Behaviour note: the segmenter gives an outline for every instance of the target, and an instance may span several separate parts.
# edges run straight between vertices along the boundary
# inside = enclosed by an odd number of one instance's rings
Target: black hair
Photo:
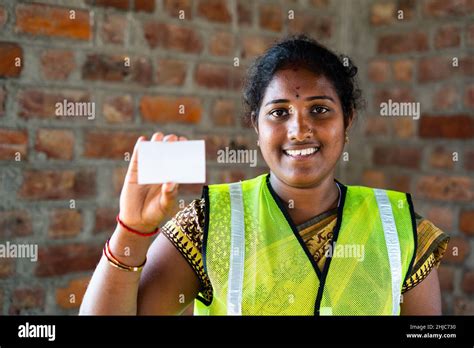
[[[355,116],[354,112],[363,105],[362,94],[356,79],[356,75],[358,70],[349,57],[336,54],[315,40],[303,34],[291,36],[273,45],[254,61],[253,65],[249,68],[245,82],[243,95],[245,108],[244,117],[247,123],[252,122],[256,125],[261,102],[264,96],[265,90],[273,77],[274,73],[279,69],[290,66],[302,66],[317,74],[323,75],[331,81],[341,101],[345,128],[346,128],[351,117]]]

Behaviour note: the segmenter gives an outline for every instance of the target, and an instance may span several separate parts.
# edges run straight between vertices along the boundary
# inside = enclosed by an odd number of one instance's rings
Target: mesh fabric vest
[[[210,185],[204,189],[206,204],[206,220],[203,245],[203,264],[213,287],[213,300],[206,304],[196,300],[194,315],[397,315],[400,311],[400,296],[403,283],[413,263],[416,246],[416,227],[410,194],[358,186],[345,186],[339,183],[341,196],[336,225],[333,232],[332,244],[326,250],[326,262],[321,272],[288,215],[286,208],[269,185],[269,174],[264,174],[253,179],[231,184]]]

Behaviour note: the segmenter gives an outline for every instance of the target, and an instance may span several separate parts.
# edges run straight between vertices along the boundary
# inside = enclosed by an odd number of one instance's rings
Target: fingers
[[[160,203],[161,207],[163,207],[165,211],[169,211],[174,204],[176,200],[178,194],[178,190],[179,184],[175,183],[167,183],[162,185],[160,199]]]
[[[126,182],[130,182],[135,183],[137,182],[137,171],[138,163],[137,165],[138,157],[138,149],[140,142],[146,140],[146,136],[140,136],[137,140],[136,144],[135,144],[130,162],[130,164],[127,171],[126,178]]]

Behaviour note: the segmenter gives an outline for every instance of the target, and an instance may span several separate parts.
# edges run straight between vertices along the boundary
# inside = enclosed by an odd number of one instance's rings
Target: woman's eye
[[[323,114],[329,111],[326,107],[318,106],[317,106],[312,109],[314,113],[315,110],[317,114]]]
[[[278,109],[273,111],[269,114],[277,118],[282,117],[287,115],[287,111],[284,109]]]

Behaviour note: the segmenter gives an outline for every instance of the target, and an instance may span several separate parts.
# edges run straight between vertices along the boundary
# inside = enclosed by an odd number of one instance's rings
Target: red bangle
[[[160,228],[158,226],[154,231],[150,232],[141,232],[133,229],[124,224],[120,219],[118,214],[116,218],[116,220],[123,228],[132,233],[145,237],[152,236],[156,234],[160,231]]]

